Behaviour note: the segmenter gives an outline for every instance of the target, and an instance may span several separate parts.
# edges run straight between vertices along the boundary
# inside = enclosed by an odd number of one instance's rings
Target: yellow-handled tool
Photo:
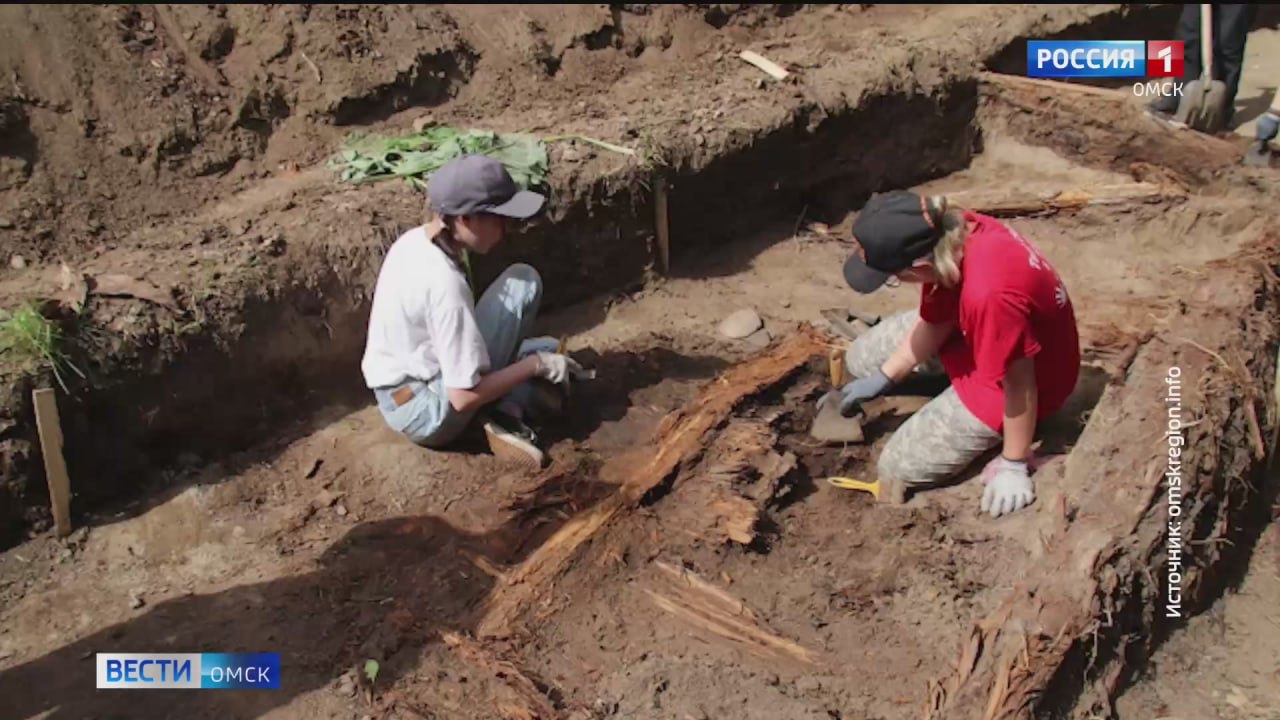
[[[833,486],[841,489],[861,491],[871,493],[878,503],[881,493],[881,484],[879,480],[868,482],[845,477],[828,477],[827,482]]]

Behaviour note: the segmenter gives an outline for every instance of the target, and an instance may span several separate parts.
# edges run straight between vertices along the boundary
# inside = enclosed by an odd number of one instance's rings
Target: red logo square
[[[1184,72],[1183,41],[1147,41],[1146,74],[1148,78],[1160,78],[1164,77],[1181,78]]]

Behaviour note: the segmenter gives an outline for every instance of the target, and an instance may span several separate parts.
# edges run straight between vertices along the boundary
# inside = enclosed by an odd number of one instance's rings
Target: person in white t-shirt
[[[544,196],[518,188],[500,161],[481,155],[469,155],[454,159],[437,170],[428,180],[428,222],[401,235],[386,254],[375,290],[361,370],[388,425],[419,445],[437,448],[454,441],[482,409],[489,444],[495,456],[541,467],[546,457],[522,419],[535,377],[559,385],[585,373],[574,360],[555,351],[556,342],[549,338],[527,340],[541,300],[541,279],[535,268],[521,263],[508,267],[475,302],[461,259],[462,251],[484,255],[503,241],[510,219],[528,219],[543,209]]]

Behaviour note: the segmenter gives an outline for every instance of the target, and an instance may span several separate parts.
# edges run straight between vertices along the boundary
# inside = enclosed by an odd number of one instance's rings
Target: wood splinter
[[[739,57],[743,60],[751,64],[777,80],[782,80],[789,76],[789,72],[779,65],[757,53],[749,50],[742,50]]]

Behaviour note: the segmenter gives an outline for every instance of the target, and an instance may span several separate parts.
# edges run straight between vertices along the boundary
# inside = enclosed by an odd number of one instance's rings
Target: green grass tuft
[[[63,337],[58,327],[41,313],[35,305],[29,304],[13,311],[0,310],[0,354],[17,363],[49,367],[60,385],[67,392],[64,374],[68,369],[84,379],[84,375],[68,358],[62,348]]]

